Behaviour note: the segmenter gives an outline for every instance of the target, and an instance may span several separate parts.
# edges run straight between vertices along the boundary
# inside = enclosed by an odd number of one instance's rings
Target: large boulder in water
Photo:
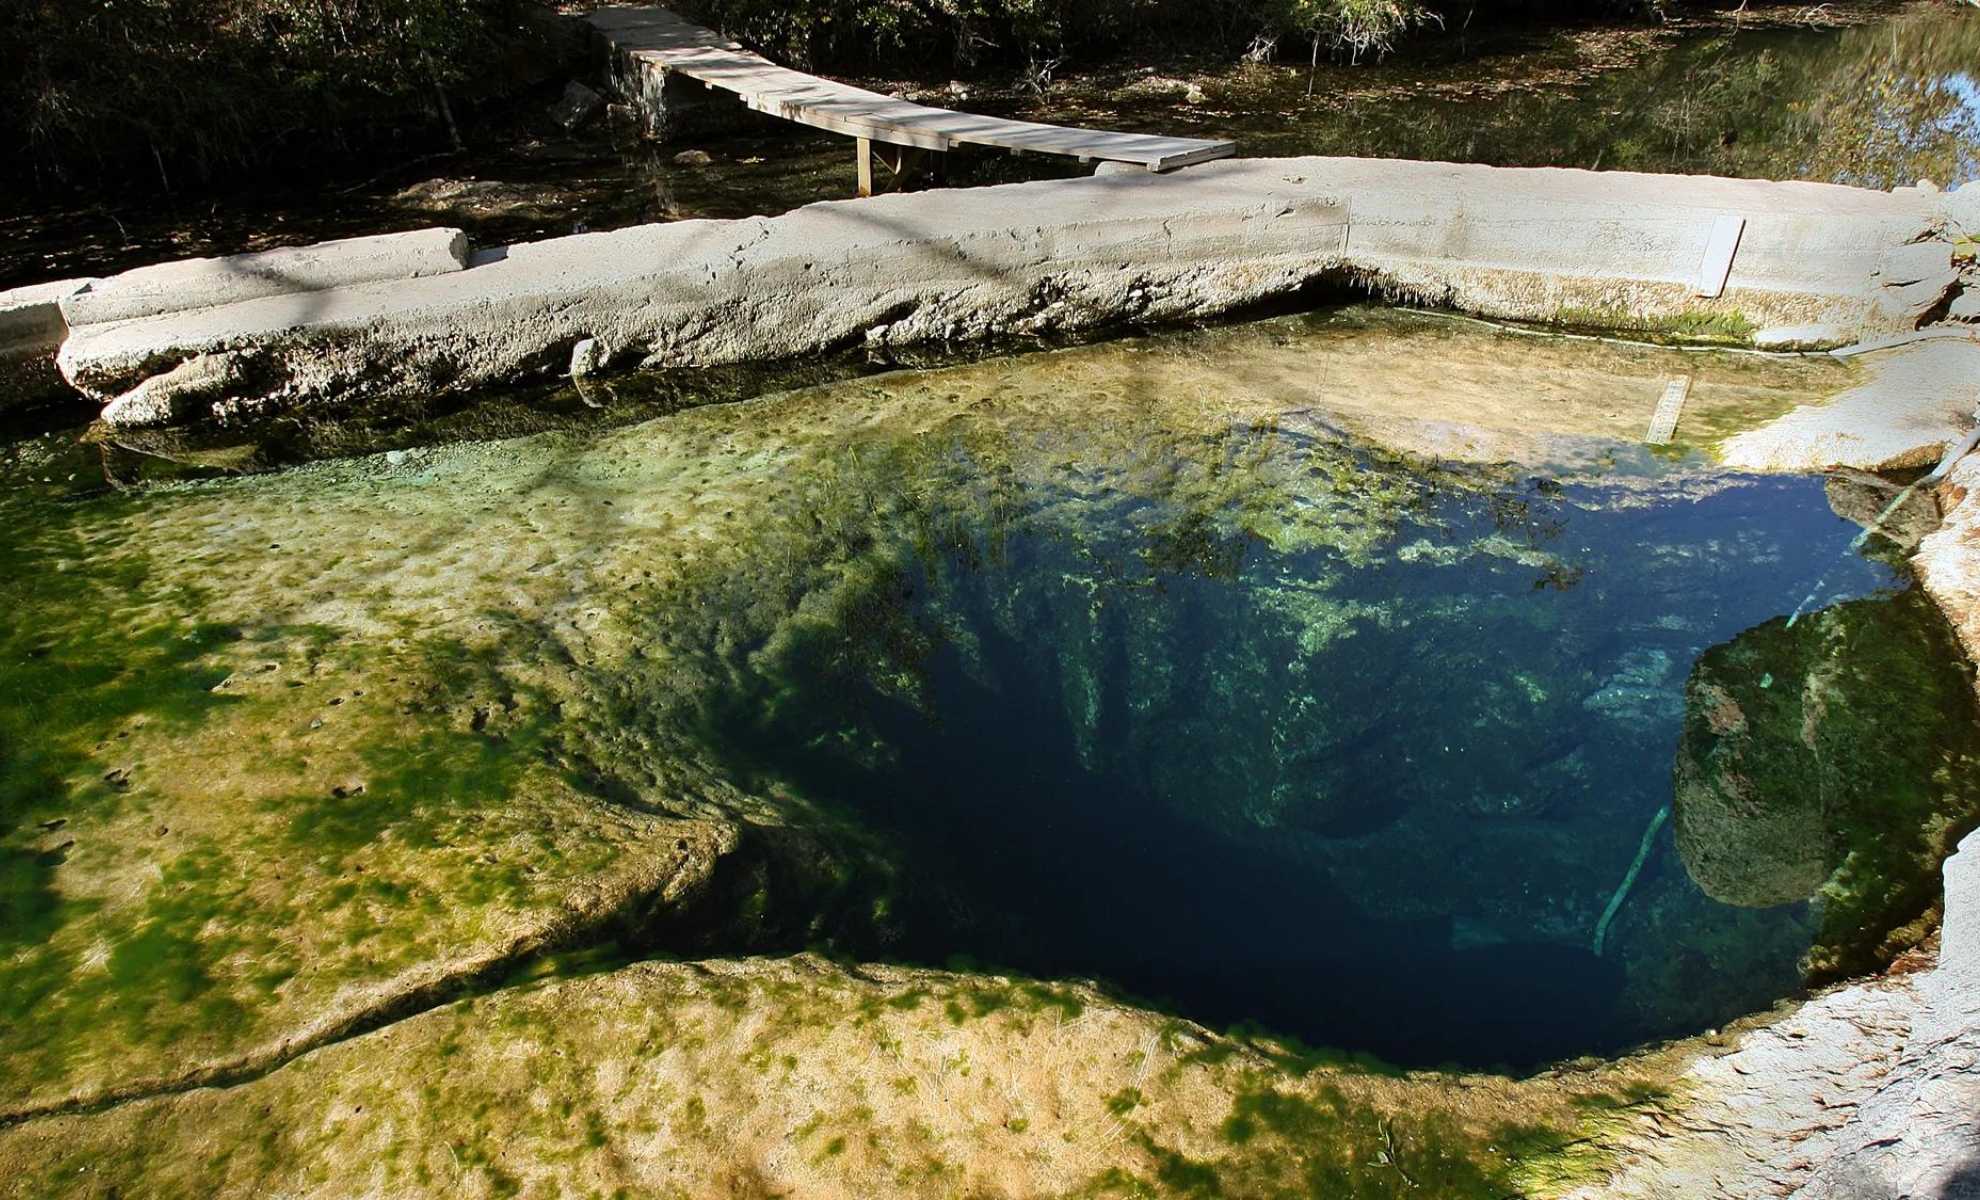
[[[1707,894],[1722,902],[1748,907],[1765,907],[1810,899],[1834,870],[1836,857],[1812,745],[1797,735],[1804,698],[1794,678],[1764,689],[1754,681],[1764,676],[1725,678],[1702,662],[1688,683],[1686,730],[1675,768],[1677,843],[1691,876]]]
[[[1909,592],[1842,604],[1793,622],[1778,617],[1702,654],[1687,683],[1685,723],[1674,770],[1676,842],[1689,873],[1707,894],[1726,903],[1756,908],[1814,899],[1821,905],[1820,927],[1806,966],[1816,980],[1873,968],[1919,938],[1937,914],[1939,864],[1980,813],[1980,730],[1971,667],[1929,599]]]

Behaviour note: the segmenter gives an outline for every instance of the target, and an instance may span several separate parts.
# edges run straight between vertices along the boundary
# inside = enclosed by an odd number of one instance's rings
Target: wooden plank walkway
[[[1233,142],[1111,132],[1001,119],[920,105],[781,67],[708,29],[692,24],[662,8],[621,4],[595,10],[586,19],[620,53],[643,65],[675,72],[739,96],[750,108],[792,121],[875,142],[928,151],[945,151],[964,143],[1013,151],[1074,157],[1081,161],[1124,162],[1159,172],[1235,154]],[[863,176],[867,156],[861,146]]]

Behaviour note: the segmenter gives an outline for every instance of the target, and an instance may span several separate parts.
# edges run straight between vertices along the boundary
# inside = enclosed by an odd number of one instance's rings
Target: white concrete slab
[[[17,354],[39,350],[55,350],[69,330],[60,310],[60,302],[97,281],[91,277],[32,285],[0,292],[0,353]]]
[[[1617,326],[1830,329],[1846,341],[1910,330],[1954,283],[1949,245],[1934,243],[1929,197],[1811,184],[1335,158],[1216,161],[1164,176],[1137,171],[1086,178],[820,203],[774,218],[665,224],[516,245],[461,272],[279,296],[75,330],[60,355],[70,381],[106,401],[197,354],[238,353],[249,388],[223,403],[229,415],[359,396],[410,395],[564,370],[578,341],[596,337],[617,362],[681,366],[793,357],[861,341],[877,347],[1201,317],[1329,279],[1490,317]],[[1722,297],[1706,301],[1692,291],[1717,219],[1729,211],[1749,214]]]
[[[463,270],[468,258],[467,237],[458,229],[438,228],[401,233],[361,237],[233,256],[185,260],[135,269],[111,278],[93,281],[84,289],[60,298],[62,314],[70,327],[129,320],[275,295],[317,291],[380,280],[409,279]]]

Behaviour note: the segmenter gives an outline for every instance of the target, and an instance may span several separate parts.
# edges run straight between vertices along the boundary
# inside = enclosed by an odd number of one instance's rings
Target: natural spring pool
[[[1895,494],[1884,480],[1735,474],[1712,464],[1718,441],[1849,384],[1842,366],[1526,337],[1419,314],[1353,308],[837,383],[615,427],[403,450],[255,475],[105,492],[70,437],[10,446],[0,602],[29,617],[0,636],[0,941],[12,1103],[134,1071],[166,1075],[319,1025],[322,1009],[436,976],[472,991],[563,952],[721,956],[821,948],[852,959],[995,965],[1046,978],[1096,978],[1212,1027],[1241,1021],[1400,1064],[1524,1068],[1713,1027],[1823,981],[1878,967],[1925,932],[1943,856],[1980,813],[1980,738],[1969,666],[1902,564],[1911,508],[1858,548],[1859,524]],[[676,841],[671,822],[742,828],[734,868],[695,896],[602,902]],[[1664,384],[1686,373],[1692,396],[1673,446],[1639,444]]]
[[[1858,552],[1858,526],[1830,511],[1822,478],[1734,476],[1641,457],[1558,473],[1423,461],[1377,449],[1307,412],[1120,463],[1138,485],[1123,489],[1074,454],[1012,484],[1009,441],[938,438],[906,480],[883,458],[856,485],[918,491],[911,519],[868,532],[860,584],[753,650],[703,727],[747,777],[761,771],[898,842],[913,910],[895,954],[935,963],[956,954],[1049,977],[1097,975],[1214,1026],[1245,1020],[1410,1065],[1529,1066],[1719,1025],[1820,980],[1880,963],[1884,935],[1930,899],[1931,872],[1910,881],[1886,835],[1913,843],[1937,819],[1970,820],[1980,784],[1963,659],[1887,544]],[[1843,863],[1878,877],[1823,887]],[[1640,847],[1647,857],[1604,923]]]
[[[1025,489],[993,530],[933,503],[928,526],[896,531],[869,591],[757,659],[708,724],[713,741],[899,843],[914,907],[895,955],[935,963],[958,954],[1048,977],[1097,975],[1215,1027],[1245,1020],[1410,1065],[1529,1066],[1717,1025],[1799,991],[1810,956],[1822,977],[1873,965],[1885,927],[1929,893],[1909,884],[1890,907],[1842,889],[1816,900],[1829,871],[1882,856],[1878,831],[1973,804],[1972,758],[1954,780],[1905,778],[1942,751],[1972,756],[1955,649],[1893,568],[1848,550],[1857,528],[1828,511],[1820,479],[1544,480],[1383,462],[1333,433],[1235,431],[1210,468],[1289,480],[1288,511],[1162,498],[1080,504],[1076,468],[1058,489]],[[1650,833],[1649,856],[1598,952],[1594,934],[1651,821],[1675,803],[1680,834]],[[1247,518],[1279,522],[1322,511],[1329,534],[1276,547]],[[1821,762],[1746,779],[1749,763],[1786,750]],[[1822,612],[1785,629],[1786,613],[1823,576]],[[956,484],[981,487],[988,465],[956,448]],[[1748,709],[1740,719],[1707,711],[1724,692]]]

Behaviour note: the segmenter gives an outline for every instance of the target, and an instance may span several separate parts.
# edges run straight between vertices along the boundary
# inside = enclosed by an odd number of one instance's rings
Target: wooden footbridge
[[[1160,172],[1235,154],[1233,142],[1111,132],[995,118],[920,105],[782,67],[705,28],[693,24],[664,9],[640,5],[615,5],[593,11],[586,19],[621,57],[645,71],[680,75],[738,96],[750,109],[856,138],[860,195],[872,194],[872,144],[879,143],[914,151],[947,151],[961,144],[998,148],[1014,153],[1066,156],[1085,162],[1121,162]]]

